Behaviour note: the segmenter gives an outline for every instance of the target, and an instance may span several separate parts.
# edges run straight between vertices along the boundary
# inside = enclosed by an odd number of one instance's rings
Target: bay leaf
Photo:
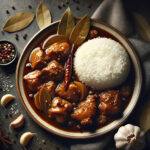
[[[76,46],[81,45],[86,38],[88,34],[90,27],[90,19],[88,14],[84,16],[77,24],[72,31],[70,37],[69,41],[72,43],[74,43]]]
[[[70,8],[68,7],[63,15],[63,17],[62,17],[60,22],[58,26],[58,34],[65,35],[68,39],[72,30],[75,25],[74,19],[71,12]]]
[[[41,1],[37,9],[36,16],[37,23],[40,29],[42,29],[46,27],[51,24],[51,15],[49,10],[47,6],[42,2]]]
[[[46,88],[44,87],[45,86],[41,87],[39,94],[39,100],[40,106],[43,112],[46,114],[48,113],[48,109],[50,108],[51,100],[52,102],[52,97]]]
[[[141,15],[137,13],[133,13],[133,17],[134,15],[136,29],[140,36],[145,40],[150,42],[150,25],[145,18]]]
[[[13,16],[10,17],[7,21],[3,28],[4,31],[11,32],[15,32],[21,30],[25,28],[32,22],[34,18],[34,14],[29,12],[20,12],[22,13],[18,13]]]
[[[46,39],[43,44],[42,48],[45,49],[46,49],[56,42],[67,42],[67,40],[65,36],[63,35],[53,35],[55,36],[51,36]]]

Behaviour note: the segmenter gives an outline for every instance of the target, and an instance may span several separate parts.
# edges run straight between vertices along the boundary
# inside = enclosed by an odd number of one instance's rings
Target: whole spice
[[[4,149],[2,148],[8,149],[8,148],[11,143],[8,139],[8,136],[4,136],[2,135],[2,131],[0,129],[0,149]]]
[[[14,11],[15,10],[15,6],[14,5],[11,7]]]
[[[51,24],[51,15],[49,10],[47,6],[42,2],[41,1],[37,9],[36,17],[37,23],[40,29],[42,29],[46,27]]]
[[[18,13],[10,17],[5,24],[3,28],[4,31],[11,32],[15,32],[23,29],[29,25],[33,20],[34,18],[34,14],[29,12],[20,12],[22,13]]]
[[[74,52],[74,43],[72,46],[71,53],[69,55],[68,59],[66,63],[65,70],[65,91],[67,89],[71,78],[72,70],[72,60]]]
[[[68,7],[64,13],[58,26],[58,31],[57,29],[58,33],[58,34],[66,36],[68,39],[69,37],[71,32],[75,25],[74,19],[72,15],[72,13],[69,7]]]
[[[8,14],[9,14],[9,11],[7,10],[4,11]]]

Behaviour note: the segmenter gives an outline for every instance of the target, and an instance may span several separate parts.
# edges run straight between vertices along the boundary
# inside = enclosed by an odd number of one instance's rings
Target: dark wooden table
[[[17,95],[15,83],[15,74],[16,66],[18,59],[17,59],[13,64],[7,67],[0,67],[0,98],[5,94],[10,93],[16,96],[14,101],[10,103],[6,109],[3,109],[0,105],[0,130],[2,130],[4,135],[9,134],[10,140],[12,141],[11,150],[18,150],[22,149],[19,140],[21,134],[27,131],[30,131],[37,134],[30,143],[28,147],[31,150],[37,150],[41,148],[44,150],[66,150],[70,149],[71,140],[68,140],[54,135],[46,131],[37,125],[28,115],[21,104]],[[52,17],[52,22],[53,22],[61,18],[62,13],[64,12],[67,7],[69,5],[72,11],[74,16],[82,16],[88,13],[92,14],[99,4],[100,4],[101,0],[80,0],[79,3],[76,3],[72,0],[70,0],[68,5],[59,9],[58,10],[58,5],[65,1],[59,0],[42,0],[47,5],[50,10]],[[15,14],[15,13],[27,11],[28,12],[32,12],[36,15],[36,9],[40,1],[41,0],[0,0],[0,28],[2,28],[9,17]],[[39,31],[39,28],[36,22],[36,18],[28,27],[21,31],[17,32],[19,36],[19,40],[15,40],[15,33],[0,32],[0,40],[7,40],[15,44],[18,52],[18,58],[20,55],[24,47],[33,35]],[[24,114],[25,122],[24,126],[17,130],[10,130],[9,127],[10,122],[16,118],[19,113]],[[28,35],[26,40],[22,39],[24,34]],[[11,13],[7,14],[4,10],[7,10]],[[15,6],[16,9],[14,10],[10,7]],[[31,4],[32,8],[27,7]],[[43,139],[47,142],[42,142]],[[92,4],[90,8],[88,6]],[[134,7],[129,7],[132,8]]]

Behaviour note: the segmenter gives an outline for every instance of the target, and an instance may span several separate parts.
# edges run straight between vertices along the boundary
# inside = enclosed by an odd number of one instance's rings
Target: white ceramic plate
[[[40,117],[34,110],[29,103],[26,97],[23,87],[23,69],[27,58],[35,45],[46,35],[50,32],[57,29],[58,23],[60,21],[55,22],[49,26],[38,32],[28,43],[24,49],[22,53],[18,62],[16,74],[16,81],[17,91],[21,102],[31,118],[38,124],[42,127],[46,129],[48,131],[60,136],[69,138],[78,139],[82,139],[96,137],[102,135],[111,131],[115,129],[121,125],[128,117],[132,112],[138,100],[140,94],[142,83],[142,76],[141,67],[137,56],[132,46],[128,40],[118,31],[111,26],[104,23],[100,21],[95,20],[91,20],[91,25],[95,26],[104,30],[111,34],[120,41],[125,48],[128,52],[132,61],[135,72],[135,84],[132,97],[128,105],[124,111],[122,117],[105,126],[104,127],[99,129],[94,132],[88,132],[78,133],[65,131],[57,128],[49,124]]]

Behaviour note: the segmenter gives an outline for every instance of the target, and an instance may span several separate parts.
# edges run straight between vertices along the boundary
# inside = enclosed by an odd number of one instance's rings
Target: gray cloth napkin
[[[148,91],[150,88],[150,43],[143,40],[138,37],[137,39],[137,35],[133,34],[133,27],[129,20],[123,4],[123,1],[121,0],[104,0],[97,9],[92,16],[93,19],[96,19],[101,20],[109,24],[110,24],[122,32],[130,41],[134,47],[140,59],[143,70],[143,77],[144,81],[142,93],[142,98],[145,99],[149,96],[150,97],[149,91]],[[114,141],[113,140],[114,132],[107,134],[106,135],[99,138],[93,140],[81,141],[74,142],[71,146],[71,150],[111,150],[115,149]],[[131,123],[133,122],[128,121]]]

